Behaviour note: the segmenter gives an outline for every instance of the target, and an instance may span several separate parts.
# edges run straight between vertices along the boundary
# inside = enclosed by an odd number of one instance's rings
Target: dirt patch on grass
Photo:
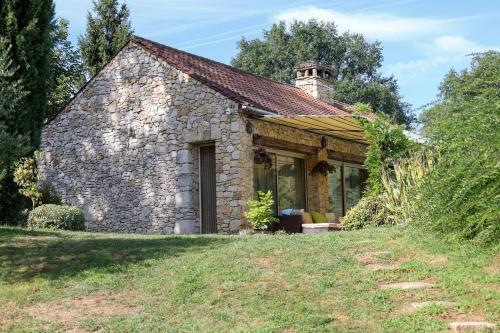
[[[496,256],[495,255],[492,259],[493,263],[492,264],[485,267],[484,269],[485,273],[489,274],[490,275],[500,275],[500,255]]]
[[[109,295],[101,294],[96,294],[83,296],[72,299],[63,300],[56,302],[40,303],[25,309],[26,314],[39,320],[67,324],[76,322],[91,317],[110,317],[124,315],[129,315],[134,313],[136,308],[132,305],[136,295],[129,292]]]
[[[18,315],[19,310],[16,303],[14,302],[7,302],[3,304],[0,304],[0,327],[5,327],[8,325],[13,323],[16,319]]]
[[[372,263],[367,265],[367,269],[368,268],[374,271],[391,270],[395,270],[399,268],[401,264],[402,263],[395,262],[397,263]]]
[[[355,256],[356,260],[361,264],[374,264],[377,262],[377,258],[369,253],[364,253],[356,255]]]

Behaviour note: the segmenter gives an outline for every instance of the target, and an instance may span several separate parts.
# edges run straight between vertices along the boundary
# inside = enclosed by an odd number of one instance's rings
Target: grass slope
[[[71,232],[30,231],[3,227],[0,231],[0,331],[73,331],[154,332],[250,332],[409,332],[446,331],[449,322],[455,320],[486,320],[494,323],[500,321],[500,268],[498,247],[480,250],[469,245],[449,244],[417,231],[395,227],[316,235],[203,236],[173,236],[100,234]],[[436,288],[417,290],[387,290],[377,288],[380,284],[421,280],[436,283]],[[452,307],[430,306],[415,311],[409,306],[412,302],[434,300],[454,302]],[[399,268],[388,270],[372,270],[370,264],[400,264]]]

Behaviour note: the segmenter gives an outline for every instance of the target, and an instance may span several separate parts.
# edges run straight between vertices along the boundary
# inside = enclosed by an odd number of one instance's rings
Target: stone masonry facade
[[[148,233],[200,233],[198,154],[200,145],[211,144],[215,145],[217,229],[218,233],[236,233],[245,223],[244,213],[247,201],[253,197],[253,147],[252,136],[256,134],[319,148],[316,155],[306,157],[307,168],[311,169],[317,161],[326,158],[327,149],[364,156],[364,145],[328,136],[328,147],[320,149],[321,135],[252,118],[242,113],[238,103],[174,67],[131,41],[69,104],[62,112],[44,126],[41,141],[41,155],[38,164],[43,180],[50,183],[65,203],[80,207],[85,214],[87,231],[103,231]],[[325,177],[308,175],[308,208],[325,211],[328,205],[328,190]],[[247,132],[247,122],[252,122],[253,131]]]
[[[58,116],[43,128],[41,146],[42,156],[38,162],[43,180],[52,184],[65,203],[81,207],[85,215],[87,229],[96,231],[180,233],[199,232],[198,170],[197,157],[199,144],[211,142],[215,144],[216,158],[217,226],[220,233],[238,232],[242,218],[242,209],[249,197],[248,189],[252,180],[248,162],[252,153],[247,149],[252,139],[244,130],[244,120],[238,113],[237,104],[130,42]]]

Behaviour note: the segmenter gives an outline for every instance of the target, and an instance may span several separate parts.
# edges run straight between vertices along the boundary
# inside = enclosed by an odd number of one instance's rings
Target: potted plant
[[[272,160],[270,156],[269,156],[264,148],[258,148],[254,153],[254,162],[257,164],[263,164],[266,169],[270,169],[272,166]]]
[[[257,193],[258,199],[250,200],[247,203],[249,210],[243,214],[248,220],[251,227],[255,230],[262,231],[266,231],[272,223],[278,222],[278,218],[275,217],[273,207],[274,202],[272,193],[270,190],[266,192],[258,191]]]
[[[328,173],[331,173],[335,171],[335,166],[334,166],[330,164],[325,160],[320,160],[322,161],[318,161],[311,171],[312,176],[313,175],[316,174],[320,174],[327,177]]]

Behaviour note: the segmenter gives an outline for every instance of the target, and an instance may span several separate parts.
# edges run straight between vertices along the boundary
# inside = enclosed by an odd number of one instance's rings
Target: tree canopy
[[[120,48],[130,40],[133,32],[131,27],[131,23],[129,18],[130,14],[126,4],[119,4],[117,0],[93,0],[93,8],[94,16],[90,11],[87,16],[87,22],[86,33],[79,38],[79,44],[86,70],[89,75],[94,75],[118,52]]]
[[[313,19],[307,22],[295,21],[289,27],[283,22],[274,25],[268,30],[264,30],[264,38],[251,40],[243,38],[238,43],[239,53],[231,60],[234,66],[271,79],[287,83],[293,83],[295,76],[292,68],[310,59],[330,68],[333,74],[334,99],[351,104],[359,102],[369,104],[374,111],[389,115],[396,122],[409,125],[413,120],[409,104],[403,102],[399,94],[397,81],[392,76],[384,77],[380,72],[383,60],[381,42],[369,42],[361,34],[345,33],[339,33],[334,23],[320,22]]]
[[[51,33],[52,47],[52,61],[53,65],[51,81],[51,91],[49,97],[49,109],[48,114],[49,116],[63,107],[67,102],[80,88],[84,84],[85,80],[83,65],[79,52],[68,39],[69,35],[68,31],[69,21],[63,18],[59,18],[54,24],[54,28]]]

